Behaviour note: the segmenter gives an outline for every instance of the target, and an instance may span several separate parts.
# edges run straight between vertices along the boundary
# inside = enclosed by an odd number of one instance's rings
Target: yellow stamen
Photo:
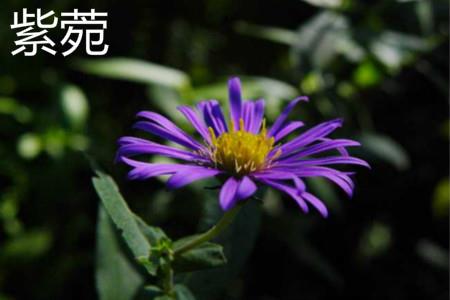
[[[216,137],[212,128],[209,128],[212,142],[211,153],[211,158],[215,163],[217,167],[239,176],[242,176],[255,171],[265,168],[274,158],[268,159],[267,157],[274,145],[274,137],[268,138],[266,129],[265,120],[263,120],[262,128],[259,134],[254,134],[246,131],[243,119],[239,119],[239,130],[234,130],[234,125],[231,121],[229,132],[226,132]],[[281,154],[280,150],[273,156],[276,157]]]

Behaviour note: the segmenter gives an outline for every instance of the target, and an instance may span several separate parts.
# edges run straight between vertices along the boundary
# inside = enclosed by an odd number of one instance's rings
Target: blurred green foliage
[[[261,202],[252,202],[221,241],[230,264],[216,270],[202,271],[192,278],[181,276],[177,280],[190,288],[199,299],[327,299],[331,297],[377,299],[448,299],[448,123],[448,1],[354,1],[350,0],[228,1],[89,1],[79,0],[41,1],[39,7],[57,12],[94,7],[110,13],[106,39],[111,47],[107,57],[94,59],[84,55],[82,48],[69,58],[55,57],[41,53],[34,57],[10,56],[15,36],[9,25],[16,10],[35,8],[36,2],[5,0],[0,5],[0,123],[0,225],[0,299],[95,299],[105,291],[112,294],[107,299],[126,299],[142,282],[119,236],[98,206],[99,201],[90,185],[91,170],[82,152],[87,151],[116,178],[131,208],[149,224],[161,226],[174,238],[204,230],[220,216],[216,192],[203,189],[205,182],[168,194],[161,181],[131,182],[125,181],[126,168],[113,164],[117,137],[135,134],[130,128],[135,113],[141,110],[156,110],[176,120],[187,130],[191,130],[175,109],[178,104],[192,104],[208,97],[226,102],[225,79],[232,74],[242,76],[245,98],[266,98],[269,124],[288,101],[299,94],[309,95],[311,101],[295,110],[294,117],[305,121],[308,126],[330,118],[344,117],[346,126],[337,134],[361,140],[363,147],[356,153],[372,163],[372,171],[358,173],[356,195],[350,201],[326,181],[314,180],[307,183],[330,207],[331,217],[325,221],[314,215],[302,215],[294,205],[278,193],[268,190]],[[110,246],[95,242],[96,231]],[[181,284],[178,293],[188,293]]]

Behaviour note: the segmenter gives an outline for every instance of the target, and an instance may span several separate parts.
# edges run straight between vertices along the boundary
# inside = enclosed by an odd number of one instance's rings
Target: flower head
[[[166,184],[171,189],[179,188],[195,181],[220,175],[226,178],[220,192],[220,204],[223,210],[229,210],[239,201],[247,199],[257,191],[257,183],[277,189],[287,194],[296,201],[305,213],[309,210],[309,204],[316,208],[324,217],[328,214],[326,206],[315,196],[307,191],[304,179],[310,177],[324,177],[335,183],[351,197],[354,186],[350,174],[327,166],[332,165],[349,164],[369,167],[367,163],[359,158],[351,157],[345,147],[360,146],[358,142],[346,139],[332,139],[327,136],[342,124],[341,118],[319,124],[284,143],[279,142],[284,138],[304,125],[302,121],[288,121],[287,116],[299,101],[308,101],[308,97],[300,97],[291,101],[268,130],[264,116],[264,100],[250,101],[242,101],[240,80],[232,77],[228,83],[230,106],[230,115],[228,123],[217,100],[201,101],[196,108],[180,105],[178,109],[192,125],[202,138],[201,142],[195,139],[162,115],[147,111],[140,112],[137,116],[141,119],[134,127],[175,143],[182,147],[174,147],[160,144],[144,139],[133,137],[122,137],[119,141],[117,159],[133,167],[129,174],[129,179],[146,179],[161,175],[171,175]],[[136,160],[130,157],[150,154],[161,155],[182,161],[182,163],[149,163]],[[335,150],[337,154],[317,157],[318,154],[323,154]]]

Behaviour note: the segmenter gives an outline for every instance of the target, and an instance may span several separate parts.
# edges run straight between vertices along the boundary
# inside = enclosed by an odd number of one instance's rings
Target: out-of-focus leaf
[[[426,240],[422,240],[418,242],[416,249],[417,253],[426,261],[432,265],[440,269],[447,270],[449,269],[449,261],[448,250],[447,250],[433,242]]]
[[[372,53],[376,56],[378,60],[391,70],[395,71],[412,60],[417,53],[428,51],[432,49],[434,44],[429,40],[419,37],[396,32],[391,32],[387,31],[380,34],[375,37],[373,37],[369,47]]]
[[[360,252],[363,257],[370,258],[381,255],[383,253],[391,246],[392,242],[391,230],[386,224],[375,222],[369,226],[363,235],[361,239],[359,248]]]
[[[143,279],[128,260],[126,256],[121,249],[113,226],[109,217],[103,207],[99,204],[99,209],[97,227],[96,271],[96,283],[98,294],[100,299],[109,300],[132,300],[143,282]]]
[[[52,237],[49,231],[45,230],[34,230],[19,235],[6,241],[0,249],[0,260],[4,263],[13,262],[21,262],[25,263],[42,255],[48,251],[52,243]]]
[[[223,265],[227,262],[223,252],[223,247],[218,244],[208,242],[203,244],[176,257],[175,261],[173,263],[174,270],[177,272],[190,272],[205,269],[218,267]],[[174,249],[181,247],[181,245],[191,240],[197,236],[193,236],[179,240],[174,243]]]
[[[163,294],[163,290],[157,286],[153,285],[147,285],[149,286],[145,286],[143,290],[143,294],[144,294],[146,298],[153,299],[154,299],[157,297],[162,295]]]
[[[20,156],[26,159],[32,159],[39,155],[42,150],[42,143],[41,138],[37,135],[33,133],[26,133],[19,137],[17,144],[17,150]]]
[[[82,90],[78,86],[68,84],[62,87],[61,92],[61,107],[63,112],[67,118],[69,122],[74,129],[79,129],[83,128],[86,122],[88,115],[89,111],[89,107],[87,99]]]
[[[96,173],[97,176],[93,178],[93,184],[106,210],[114,223],[121,232],[124,239],[134,256],[136,260],[144,266],[150,274],[155,274],[156,271],[155,266],[152,265],[148,259],[151,253],[151,246],[147,239],[141,231],[138,225],[134,215],[129,208],[127,204],[119,192],[118,188],[113,179],[109,176],[102,172],[97,170]]]
[[[67,144],[68,132],[62,128],[56,127],[52,127],[54,128],[50,128],[42,135],[43,143],[45,150],[48,154],[56,158],[61,157],[64,152],[66,144]]]
[[[177,110],[177,106],[183,104],[180,94],[177,90],[172,89],[165,86],[156,86],[156,85],[148,88],[147,92],[149,100],[152,104],[164,113],[165,115],[170,117],[177,125],[182,126],[188,124],[188,123],[181,113]]]
[[[408,155],[405,151],[402,146],[387,136],[375,134],[369,134],[367,133],[362,135],[359,139],[364,149],[365,150],[377,158],[385,161],[391,164],[401,171],[409,167],[409,163],[410,164]]]
[[[146,84],[155,84],[177,89],[184,89],[190,85],[190,81],[188,75],[179,70],[148,62],[135,59],[125,58],[103,58],[105,59],[85,60],[79,60],[75,62],[75,68],[87,73],[100,76],[116,79],[126,80]]]
[[[324,11],[315,16],[299,28],[297,42],[294,48],[299,57],[299,62],[303,67],[310,68],[324,68],[334,58],[336,54],[340,53],[342,43],[350,38],[350,35],[348,23],[345,17],[335,12],[328,11]],[[344,47],[346,51],[348,47]]]
[[[444,178],[439,182],[435,188],[432,205],[433,211],[434,214],[438,217],[445,217],[449,215],[450,199],[450,183],[449,178]]]
[[[344,0],[301,0],[308,3],[312,5],[324,8],[338,8],[344,5],[346,1]]]
[[[317,72],[312,71],[302,78],[301,85],[301,87],[302,91],[309,95],[316,93],[320,90],[321,90],[323,86],[323,82],[320,74]]]
[[[358,65],[353,75],[353,79],[356,84],[361,87],[365,88],[374,86],[380,83],[381,79],[382,79],[382,75],[380,71],[374,63],[370,61],[365,61]]]
[[[432,1],[417,1],[416,4],[415,9],[416,7],[416,12],[420,25],[423,34],[427,35],[431,34],[433,29],[434,23],[434,18],[433,14]]]
[[[241,21],[236,23],[234,27],[236,31],[242,34],[259,38],[267,40],[278,43],[285,44],[290,46],[294,44],[297,39],[297,35],[295,31],[287,30],[287,29],[265,26],[256,25]]]
[[[30,109],[27,107],[18,103],[15,99],[7,97],[0,97],[0,114],[3,114],[10,115],[14,116],[17,121],[22,123],[26,123],[30,121],[32,117],[32,113]]]
[[[174,288],[177,300],[195,300],[195,298],[193,294],[191,292],[186,286],[181,284],[177,284]]]

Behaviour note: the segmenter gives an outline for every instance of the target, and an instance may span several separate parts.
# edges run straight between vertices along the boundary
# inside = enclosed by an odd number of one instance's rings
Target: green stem
[[[172,295],[173,293],[173,269],[169,266],[165,271],[164,269],[163,288],[166,295]]]
[[[233,220],[241,208],[242,204],[237,204],[236,206],[224,214],[217,224],[207,231],[199,235],[188,243],[185,244],[178,248],[174,248],[174,254],[175,256],[179,255],[196,247],[210,240],[215,237],[223,231]]]

